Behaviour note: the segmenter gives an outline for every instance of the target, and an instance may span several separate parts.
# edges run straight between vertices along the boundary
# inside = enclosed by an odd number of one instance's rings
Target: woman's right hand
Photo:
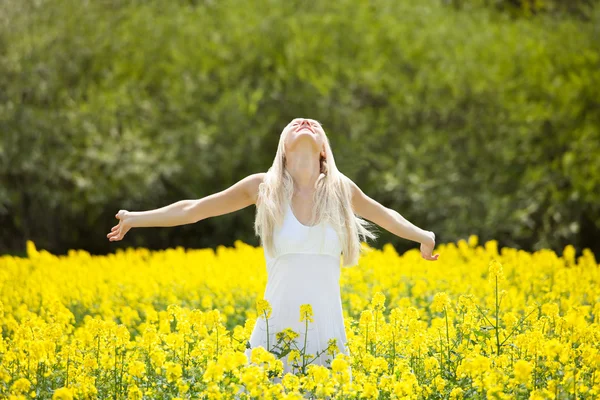
[[[107,238],[111,241],[117,241],[122,239],[125,235],[131,228],[131,226],[129,211],[125,210],[120,210],[115,216],[119,221],[118,225],[114,226],[109,234],[107,234]]]

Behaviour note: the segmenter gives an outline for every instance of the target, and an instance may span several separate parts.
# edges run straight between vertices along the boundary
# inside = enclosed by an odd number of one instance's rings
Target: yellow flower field
[[[594,399],[600,395],[600,269],[592,253],[587,249],[576,260],[573,246],[567,246],[562,257],[547,249],[533,253],[504,247],[499,251],[495,240],[479,246],[477,237],[437,246],[439,261],[423,261],[417,248],[399,256],[390,244],[381,251],[369,248],[356,267],[343,268],[341,287],[350,357],[335,353],[330,367],[308,364],[304,370],[282,376],[282,358],[262,348],[253,349],[250,364],[244,352],[256,319],[270,315],[270,305],[261,299],[266,283],[265,261],[262,250],[237,241],[234,248],[153,251],[132,248],[104,256],[91,256],[88,252],[71,250],[67,256],[56,256],[27,243],[28,258],[0,256],[0,398],[105,399],[285,398],[406,399]],[[311,320],[310,304],[298,311],[298,319]],[[284,356],[294,363],[303,357],[294,350]],[[294,332],[284,332],[282,337],[292,337]]]

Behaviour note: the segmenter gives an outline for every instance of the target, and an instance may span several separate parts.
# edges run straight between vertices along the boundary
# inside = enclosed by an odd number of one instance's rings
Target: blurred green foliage
[[[183,227],[135,229],[120,243],[105,239],[119,209],[142,210],[157,208],[182,199],[200,198],[224,189],[248,174],[267,170],[272,164],[281,130],[293,117],[304,116],[320,120],[329,137],[338,167],[374,199],[396,210],[416,225],[435,232],[438,242],[453,241],[478,233],[481,241],[496,239],[503,245],[533,250],[548,246],[560,252],[567,243],[600,251],[600,13],[591,7],[586,20],[567,14],[517,18],[490,6],[453,7],[445,1],[277,1],[273,0],[241,1],[158,1],[4,0],[0,10],[0,252],[20,251],[30,238],[40,247],[59,253],[78,247],[100,254],[121,246],[146,246],[151,248],[231,245],[236,238],[258,245],[252,227],[255,207]],[[417,245],[382,231],[379,243],[392,242],[401,251]]]
[[[474,6],[479,7],[483,6],[494,8],[518,18],[525,17],[533,17],[540,14],[553,14],[560,17],[566,14],[587,20],[590,20],[594,14],[594,7],[598,4],[597,0],[443,0],[447,3],[464,10]]]

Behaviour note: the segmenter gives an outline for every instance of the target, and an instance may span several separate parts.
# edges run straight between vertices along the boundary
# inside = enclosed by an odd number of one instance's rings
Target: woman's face
[[[284,146],[286,151],[293,151],[299,143],[306,142],[310,144],[315,151],[320,153],[324,158],[325,154],[325,148],[324,144],[325,140],[325,134],[319,122],[311,119],[300,118],[296,118],[289,123],[284,130],[285,134],[285,141]]]

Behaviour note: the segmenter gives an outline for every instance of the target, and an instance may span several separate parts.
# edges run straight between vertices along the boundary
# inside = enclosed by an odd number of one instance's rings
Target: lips
[[[307,126],[302,126],[304,127],[300,127],[297,132],[299,132],[305,129],[310,131],[310,132],[314,134],[314,131]]]

